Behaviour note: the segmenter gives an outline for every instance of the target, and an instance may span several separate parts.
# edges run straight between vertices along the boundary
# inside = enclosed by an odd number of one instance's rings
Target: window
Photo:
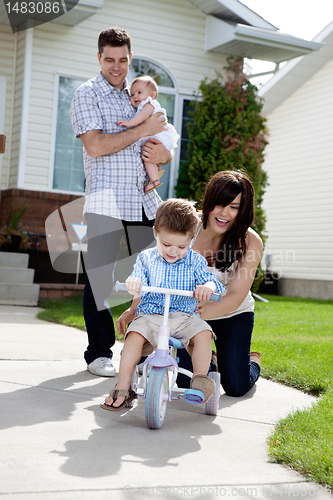
[[[83,194],[85,190],[85,179],[84,175],[82,143],[75,137],[71,123],[70,114],[70,107],[74,91],[86,80],[62,76],[57,80],[56,129],[54,148],[54,158],[52,188],[57,191]],[[178,95],[175,83],[168,71],[159,64],[144,58],[132,58],[127,80],[131,83],[137,76],[148,74],[155,79],[159,87],[158,100],[167,113],[168,121],[173,124],[178,122],[175,112],[177,108],[177,101]],[[162,185],[157,189],[160,196],[164,200],[173,195],[173,189],[175,181],[175,159],[166,167],[162,180]],[[179,144],[177,149],[181,148]]]
[[[188,134],[188,130],[187,127],[190,120],[190,112],[193,108],[193,100],[188,99],[184,98],[183,101],[182,125],[181,133],[180,156],[180,162],[187,161],[188,145],[190,141]]]
[[[67,191],[71,192],[84,193],[85,187],[85,182],[83,166],[83,154],[81,141],[76,139],[73,130],[70,117],[70,107],[74,92],[85,80],[59,76],[58,93],[57,120],[54,156],[53,189],[60,191]]]
[[[159,87],[163,87],[174,88],[173,82],[171,78],[166,71],[159,65],[151,61],[144,59],[134,57],[131,62],[128,75],[128,79],[130,83],[137,77],[143,75],[148,75],[154,78]]]
[[[187,127],[190,120],[190,112],[193,108],[194,101],[196,101],[198,97],[187,95],[180,95],[179,98],[179,104],[178,106],[180,111],[178,121],[178,132],[181,136],[180,143],[178,147],[175,152],[175,163],[179,166],[181,162],[187,162],[188,160],[187,156],[188,152],[188,145],[190,141],[188,134],[188,129]],[[179,173],[179,169],[177,168],[174,173],[174,185],[178,184],[177,183]]]

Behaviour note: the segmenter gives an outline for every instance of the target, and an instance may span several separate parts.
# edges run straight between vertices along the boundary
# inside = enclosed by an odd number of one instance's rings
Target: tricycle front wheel
[[[164,422],[166,411],[168,398],[169,386],[168,371],[166,367],[153,367],[151,370],[148,381],[146,394],[145,413],[146,421],[148,428],[155,429],[161,428]]]

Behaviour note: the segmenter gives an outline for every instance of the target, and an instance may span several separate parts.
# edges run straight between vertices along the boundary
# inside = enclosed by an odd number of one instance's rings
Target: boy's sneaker
[[[116,370],[114,367],[110,358],[103,357],[99,357],[87,366],[88,371],[93,374],[98,376],[109,377],[114,377],[116,374]]]

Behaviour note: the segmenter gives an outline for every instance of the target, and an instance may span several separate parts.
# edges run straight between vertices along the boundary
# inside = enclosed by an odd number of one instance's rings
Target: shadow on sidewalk
[[[81,384],[96,378],[86,370],[84,371],[62,377],[55,378],[45,381],[38,385],[21,388],[23,383],[20,383],[20,389],[10,392],[3,392],[0,396],[0,429],[4,429],[19,426],[31,426],[46,422],[67,421],[76,408],[76,404],[81,402],[90,401],[99,393],[96,387],[100,388],[100,394],[104,394],[110,382],[106,379],[101,379],[101,383],[92,387],[83,387],[75,388],[76,384]],[[9,381],[9,384],[12,388],[13,383]]]
[[[92,400],[101,395],[100,400],[110,391],[110,379],[104,379],[92,386],[84,383],[96,378],[85,370],[74,374],[47,380],[38,385],[22,388],[22,382],[19,390],[0,393],[0,429],[7,429],[15,427],[31,427],[50,422],[55,422],[53,437],[59,436],[57,449],[51,452],[67,458],[60,469],[63,473],[78,477],[99,477],[114,476],[126,462],[126,467],[133,463],[133,467],[140,464],[148,467],[159,468],[168,467],[173,470],[179,466],[180,457],[197,452],[201,449],[200,440],[203,435],[214,437],[223,431],[214,421],[218,417],[205,415],[204,405],[190,405],[182,400],[186,407],[177,405],[178,401],[169,402],[163,427],[159,430],[148,429],[145,420],[145,403],[141,396],[133,409],[113,413],[103,410]],[[87,439],[79,440],[65,440],[68,436],[68,427],[62,429],[61,422],[67,423],[75,412],[72,425],[79,425],[87,435],[91,433]],[[86,411],[93,412],[96,424],[95,428],[84,429],[85,424],[91,426],[91,418],[87,418]],[[79,404],[87,403],[86,408]],[[14,382],[9,382],[11,389]]]
[[[125,463],[128,468],[132,462],[134,471],[135,467],[141,465],[154,468],[169,468],[170,473],[179,466],[179,458],[190,453],[195,453],[201,450],[200,440],[202,436],[215,436],[222,433],[221,427],[212,421],[218,417],[205,415],[203,405],[200,414],[191,410],[196,406],[187,404],[188,412],[174,410],[173,402],[168,403],[167,412],[164,423],[162,428],[158,430],[148,429],[145,420],[145,403],[141,397],[135,407],[129,410],[120,412],[107,412],[94,405],[87,410],[94,412],[96,421],[99,428],[93,429],[88,440],[72,440],[65,443],[66,451],[55,451],[53,452],[68,458],[67,462],[61,467],[62,472],[70,475],[82,477],[104,477],[116,475]],[[134,477],[128,476],[129,485],[135,481]]]

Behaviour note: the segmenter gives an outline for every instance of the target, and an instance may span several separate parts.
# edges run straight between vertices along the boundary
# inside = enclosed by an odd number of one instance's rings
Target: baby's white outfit
[[[163,131],[151,136],[161,141],[167,150],[170,151],[177,147],[177,143],[180,137],[176,130],[172,124],[167,123],[167,130]],[[159,101],[152,99],[149,95],[149,97],[140,103],[137,109],[137,113],[141,111],[144,105],[148,103],[152,104],[154,108],[153,114],[159,112],[163,112],[166,118],[166,110],[160,106]],[[142,145],[147,141],[149,137],[145,137],[140,139]]]

